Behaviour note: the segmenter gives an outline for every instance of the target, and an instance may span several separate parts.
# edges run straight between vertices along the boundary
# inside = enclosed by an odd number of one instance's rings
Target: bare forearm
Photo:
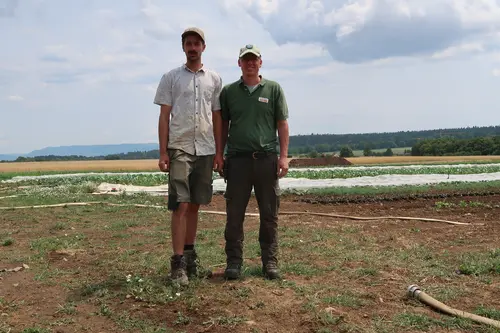
[[[159,146],[159,150],[160,154],[164,154],[167,153],[168,142],[169,138],[169,124],[170,116],[169,111],[171,110],[166,109],[165,111],[163,108],[161,114],[160,112],[158,127]]]
[[[289,136],[289,128],[288,123],[285,119],[284,121],[278,121],[278,134],[280,146],[280,156],[282,157],[286,157],[288,156]]]
[[[215,143],[216,147],[216,154],[223,154],[224,146],[223,148],[222,141],[222,120],[221,116],[220,111],[215,111],[217,112],[212,112],[213,127]]]
[[[159,134],[159,148],[160,154],[165,153],[167,152],[168,140],[168,134],[169,136],[168,129],[169,125],[168,121],[164,121],[160,120],[159,123],[159,130],[158,128]]]
[[[222,123],[221,138],[221,145],[223,151],[225,147],[227,142],[229,126],[229,121],[224,121],[223,119]]]

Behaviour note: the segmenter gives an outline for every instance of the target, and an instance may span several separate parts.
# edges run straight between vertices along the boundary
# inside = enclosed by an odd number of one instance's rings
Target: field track
[[[302,196],[288,195],[281,202],[282,210],[375,217],[388,216],[424,217],[469,223],[470,225],[451,226],[441,223],[388,219],[372,221],[356,221],[342,218],[285,215],[280,217],[280,264],[285,280],[278,282],[265,281],[261,274],[258,237],[260,220],[248,216],[245,222],[245,266],[242,280],[224,281],[222,277],[224,266],[224,216],[202,214],[197,247],[201,263],[215,272],[211,279],[193,281],[188,288],[179,289],[171,286],[166,279],[169,269],[169,218],[165,211],[156,209],[100,206],[7,210],[0,212],[0,269],[22,268],[16,272],[0,272],[1,313],[0,332],[267,332],[279,333],[312,332],[375,332],[492,333],[498,331],[493,328],[448,316],[405,296],[408,286],[416,283],[431,296],[456,309],[499,319],[500,251],[498,243],[500,196],[425,198],[392,202],[332,203],[323,196]],[[223,195],[216,195],[206,210],[225,211],[225,200]],[[17,200],[16,206],[32,204],[34,199],[27,196],[4,200]],[[125,198],[135,204],[148,199],[159,205],[162,198]],[[253,197],[246,210],[250,213],[257,213],[257,202]],[[47,199],[35,198],[39,204]]]
[[[33,172],[56,171],[158,171],[157,160],[98,160],[94,161],[60,161],[38,162],[24,162],[0,163],[0,172]],[[473,162],[489,162],[500,161],[500,156],[395,156],[391,157],[361,157],[349,158],[348,160],[354,164],[359,165],[370,164],[368,165],[385,164],[436,163]]]

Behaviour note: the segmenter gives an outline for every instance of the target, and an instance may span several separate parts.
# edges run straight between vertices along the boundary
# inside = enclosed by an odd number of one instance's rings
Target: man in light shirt
[[[186,63],[165,73],[161,79],[154,100],[155,104],[160,105],[160,112],[158,128],[160,157],[159,162],[160,171],[169,173],[168,209],[172,211],[171,226],[173,254],[171,258],[171,281],[187,286],[190,276],[197,276],[197,255],[194,247],[198,222],[199,206],[210,203],[212,196],[212,179],[213,171],[221,171],[223,164],[223,148],[220,141],[222,124],[219,97],[222,87],[221,77],[214,71],[203,66],[201,58],[206,47],[204,32],[198,28],[187,28],[182,35],[182,48],[186,56]]]

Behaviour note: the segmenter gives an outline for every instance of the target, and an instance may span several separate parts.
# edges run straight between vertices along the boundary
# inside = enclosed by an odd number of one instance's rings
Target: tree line
[[[451,137],[459,139],[465,139],[489,136],[500,135],[500,126],[488,126],[484,127],[473,127],[412,131],[387,132],[379,133],[343,134],[322,134],[296,135],[290,137],[290,142],[289,153],[295,155],[334,152],[339,152],[343,147],[347,146],[354,150],[362,150],[369,149],[371,150],[380,149],[412,147],[419,142],[428,139],[434,139],[444,137]]]
[[[95,156],[89,157],[90,156],[72,155],[63,156],[57,155],[51,155],[28,157],[18,157],[14,162],[53,161],[58,161],[99,160],[128,160],[151,159],[159,159],[159,150],[151,150],[149,151],[140,151],[124,153],[103,155],[99,156]]]
[[[453,156],[476,155],[500,155],[500,135],[495,136],[479,137],[475,138],[463,139],[448,137],[433,139],[429,139],[418,142],[411,148],[411,155],[416,156]]]

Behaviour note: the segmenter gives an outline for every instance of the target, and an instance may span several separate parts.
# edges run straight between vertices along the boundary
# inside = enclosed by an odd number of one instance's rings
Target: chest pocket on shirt
[[[205,87],[202,92],[202,97],[204,101],[208,104],[211,104],[214,93],[214,88],[210,86],[209,87]]]

